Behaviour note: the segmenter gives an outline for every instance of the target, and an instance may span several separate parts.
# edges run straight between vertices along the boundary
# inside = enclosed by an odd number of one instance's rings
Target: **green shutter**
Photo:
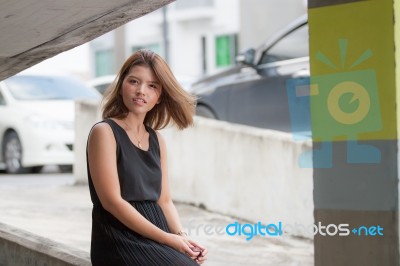
[[[218,36],[216,39],[216,66],[219,67],[227,66],[231,65],[231,36],[227,35],[223,35],[225,36]]]
[[[113,74],[114,65],[113,52],[112,50],[104,50],[100,51],[96,51],[95,54],[95,73],[97,77],[107,75]]]

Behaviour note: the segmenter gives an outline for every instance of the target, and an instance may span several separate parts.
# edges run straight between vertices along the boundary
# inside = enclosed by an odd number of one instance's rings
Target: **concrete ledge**
[[[33,265],[37,266],[46,265],[56,266],[75,265],[91,265],[89,254],[86,252],[78,250],[31,233],[2,223],[0,223],[0,265],[3,266],[23,265],[28,266]]]

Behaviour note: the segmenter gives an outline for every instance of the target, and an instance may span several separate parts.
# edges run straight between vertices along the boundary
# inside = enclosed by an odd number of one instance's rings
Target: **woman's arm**
[[[89,137],[88,146],[88,159],[89,167],[93,183],[97,194],[104,209],[109,212],[129,228],[145,237],[170,246],[180,251],[195,255],[185,241],[178,236],[171,234],[165,232],[154,225],[146,219],[130,204],[121,197],[116,161],[116,142],[112,131],[109,125],[105,123],[100,123],[95,125]]]
[[[161,165],[162,175],[162,185],[161,194],[158,203],[162,209],[167,221],[169,229],[172,233],[176,234],[182,231],[182,226],[180,222],[179,216],[174,204],[173,203],[172,198],[170,193],[168,177],[167,154],[166,145],[164,139],[161,134],[157,132],[158,139],[160,146]]]
[[[164,140],[162,136],[157,131],[157,134],[160,146],[161,165],[162,175],[162,185],[161,194],[158,202],[166,218],[169,228],[172,233],[177,234],[183,231],[181,223],[179,217],[178,213],[172,199],[169,187],[168,175],[167,158],[167,154],[166,145]],[[201,253],[194,256],[191,255],[192,258],[197,258],[196,261],[201,264],[206,260],[206,256],[208,252],[204,247],[193,241],[189,240],[190,244],[194,246],[199,247],[202,251]]]

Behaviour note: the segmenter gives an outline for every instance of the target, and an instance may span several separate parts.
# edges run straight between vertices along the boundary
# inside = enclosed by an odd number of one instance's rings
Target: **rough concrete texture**
[[[90,249],[91,219],[91,203],[87,186],[72,186],[73,179],[71,174],[49,174],[39,178],[35,175],[24,175],[14,176],[0,175],[0,222],[12,225],[34,233],[88,253]],[[234,236],[228,236],[224,231],[227,225],[238,219],[214,213],[190,205],[178,203],[176,205],[183,225],[190,234],[190,237],[207,247],[209,251],[209,259],[204,265],[208,266],[241,265],[286,266],[313,265],[313,244],[311,240],[289,237],[256,237],[247,242],[244,237]],[[222,228],[222,233],[218,233],[218,228]]]
[[[34,266],[46,265],[57,266],[79,265],[82,266],[91,265],[88,253],[80,250],[77,250],[66,245],[58,243],[49,239],[31,233],[2,223],[0,223],[0,265],[9,266],[15,265]]]
[[[2,39],[0,46],[0,81],[46,59],[89,41],[126,23],[157,9],[173,1],[174,0],[141,0],[133,1],[129,0],[101,1],[96,0],[82,1],[77,0],[69,1],[44,1],[26,0],[18,1],[8,0],[2,2],[0,12],[0,35]]]

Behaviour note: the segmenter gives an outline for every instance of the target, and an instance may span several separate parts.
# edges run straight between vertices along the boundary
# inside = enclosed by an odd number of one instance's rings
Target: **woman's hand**
[[[194,260],[198,263],[201,264],[207,259],[207,256],[206,256],[208,252],[203,246],[192,240],[191,240],[184,236],[180,236],[175,234],[169,234],[168,240],[166,244],[171,247],[179,251],[188,255]]]
[[[191,249],[195,246],[191,243],[193,241],[189,240],[185,237],[173,234],[169,234],[168,240],[167,240],[166,244],[171,247],[183,253],[188,254],[191,258],[195,259],[200,255],[200,251],[194,251]]]
[[[203,246],[192,240],[189,240],[188,238],[189,243],[193,246],[190,248],[194,251],[199,252],[199,253],[196,258],[192,257],[192,259],[193,259],[199,264],[205,263],[204,262],[207,258],[207,253],[208,253],[207,249]]]

